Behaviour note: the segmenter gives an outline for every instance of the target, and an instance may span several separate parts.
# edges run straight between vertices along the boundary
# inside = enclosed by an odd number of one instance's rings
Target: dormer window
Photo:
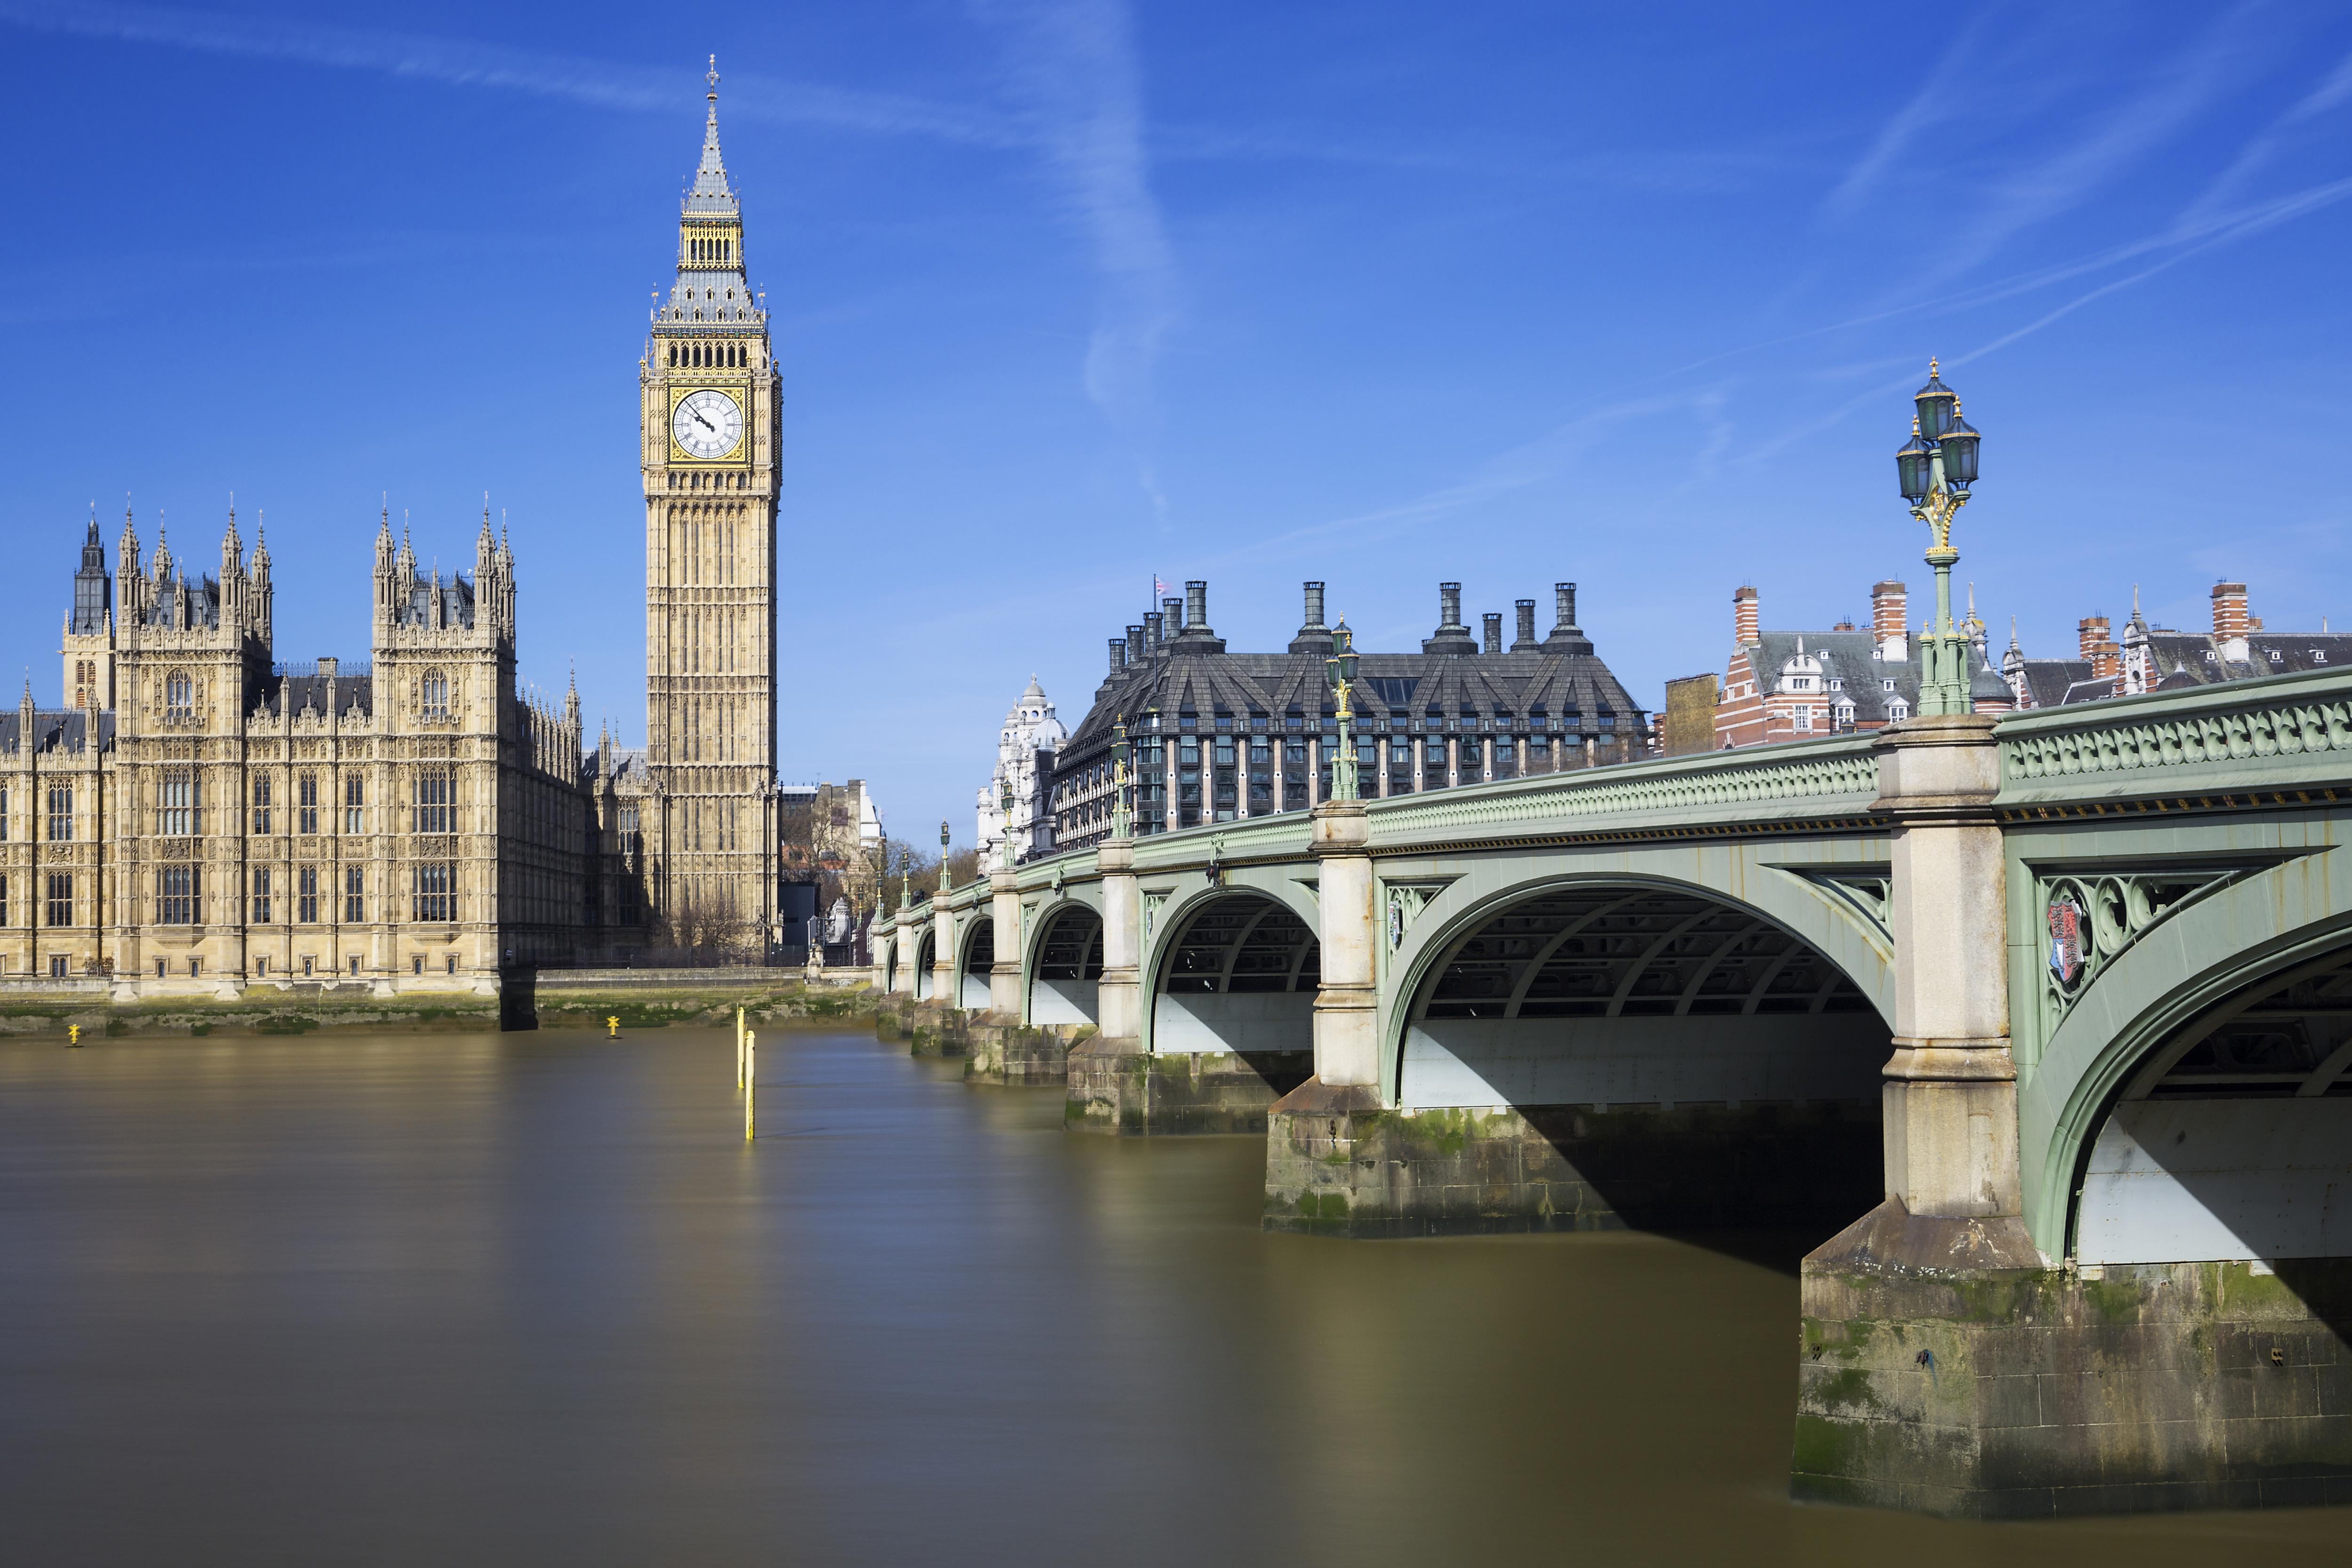
[[[2268,651],[2269,660],[2274,664],[2282,661],[2282,651],[2273,647]]]
[[[1843,690],[1843,678],[1832,678],[1828,683],[1828,689],[1834,691]]]
[[[1890,678],[1882,678],[1881,686],[1884,691],[1892,692],[1896,689],[1896,681]]]

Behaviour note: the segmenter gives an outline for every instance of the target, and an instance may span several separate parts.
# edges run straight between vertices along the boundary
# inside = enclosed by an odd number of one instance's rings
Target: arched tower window
[[[426,721],[446,721],[450,718],[448,679],[445,673],[436,670],[425,673],[422,684],[422,713]]]
[[[175,672],[167,677],[165,684],[165,705],[168,719],[185,721],[193,717],[193,681],[185,672]]]

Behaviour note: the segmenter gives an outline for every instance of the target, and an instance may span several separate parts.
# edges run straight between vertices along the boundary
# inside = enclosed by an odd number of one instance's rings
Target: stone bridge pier
[[[1066,1085],[1070,1127],[1130,1133],[1263,1131],[1266,1226],[1347,1238],[1537,1229],[1768,1227],[1813,1243],[1802,1260],[1791,1487],[1799,1497],[1986,1517],[2352,1501],[2352,674],[2324,670],[2017,715],[1919,719],[1884,731],[1395,795],[1104,844],[942,894],[884,932],[890,984],[950,995],[978,975],[990,1013],[1076,1034]],[[994,943],[976,968],[971,921]]]

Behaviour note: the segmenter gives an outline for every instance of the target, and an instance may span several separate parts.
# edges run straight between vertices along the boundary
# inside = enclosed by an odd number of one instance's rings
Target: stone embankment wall
[[[543,1028],[600,1028],[615,1016],[624,1029],[730,1025],[738,1006],[756,1024],[869,1020],[882,996],[857,986],[811,985],[789,970],[547,971],[533,978],[509,981],[499,996],[462,994],[379,997],[366,985],[252,985],[234,998],[176,998],[117,1004],[110,1001],[102,984],[0,989],[0,1036],[65,1036],[77,1025],[86,1038],[144,1036],[289,1035],[320,1032],[416,1033]]]

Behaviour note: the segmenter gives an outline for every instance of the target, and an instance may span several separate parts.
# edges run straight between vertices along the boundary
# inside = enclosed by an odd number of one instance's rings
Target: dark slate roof
[[[32,736],[36,750],[59,749],[75,752],[83,748],[88,741],[89,715],[80,709],[35,711]],[[0,750],[15,751],[23,740],[22,709],[0,711]],[[100,750],[112,750],[115,733],[115,716],[110,710],[98,714]]]
[[[220,587],[211,576],[189,577],[176,572],[171,575],[157,578],[152,584],[145,624],[167,628],[177,625],[177,602],[180,590],[184,586],[190,601],[189,628],[218,629],[220,618]]]
[[[2086,679],[2071,683],[2059,697],[2055,705],[2059,706],[2107,700],[2120,694],[2120,679],[2116,676]]]
[[[1531,649],[1498,654],[1360,654],[1354,707],[1359,717],[1383,729],[1392,717],[1418,721],[1427,716],[1575,716],[1582,731],[1600,733],[1599,717],[1612,714],[1617,734],[1637,734],[1646,714],[1579,634],[1553,637]],[[1144,711],[1157,707],[1167,731],[1186,709],[1198,715],[1205,731],[1221,710],[1243,721],[1255,712],[1279,721],[1289,713],[1318,717],[1330,707],[1321,652],[1233,654],[1214,637],[1188,631],[1104,682],[1092,707],[1059,751],[1057,774],[1091,765],[1105,754],[1116,719],[1125,714],[1132,732]]]
[[[2023,659],[2022,672],[2032,706],[2038,708],[2060,706],[2070,700],[2079,700],[2068,695],[2077,688],[2094,680],[2094,666],[2088,660],[2047,660]],[[2106,684],[2108,678],[2102,678],[2100,684]]]
[[[2146,641],[2158,689],[2178,689],[2168,684],[2176,674],[2184,676],[2179,685],[2197,685],[2352,665],[2352,634],[2255,632],[2246,638],[2250,658],[2244,661],[2224,660],[2219,642],[2210,636],[2150,629],[2132,639]]]
[[[1899,698],[1909,712],[1916,713],[1920,674],[1918,659],[1884,660],[1875,657],[1878,644],[1874,632],[1865,630],[1788,632],[1769,630],[1759,633],[1759,645],[1751,654],[1751,665],[1760,689],[1773,691],[1786,667],[1801,651],[1820,660],[1824,682],[1838,680],[1840,686],[1821,694],[1829,706],[1849,701],[1854,710],[1851,721],[1857,726],[1887,723],[1889,703]],[[1982,651],[1970,648],[1971,700],[2012,702],[2015,696],[2006,682],[1986,661]],[[1909,640],[1909,651],[1916,653],[1919,640],[1916,635]],[[1893,691],[1885,687],[1890,679],[1895,684]]]
[[[399,616],[399,624],[409,626],[473,626],[474,621],[475,591],[473,583],[462,574],[454,574],[445,581],[436,573],[431,577],[415,581]],[[435,601],[436,592],[442,596],[441,615],[435,614]]]

